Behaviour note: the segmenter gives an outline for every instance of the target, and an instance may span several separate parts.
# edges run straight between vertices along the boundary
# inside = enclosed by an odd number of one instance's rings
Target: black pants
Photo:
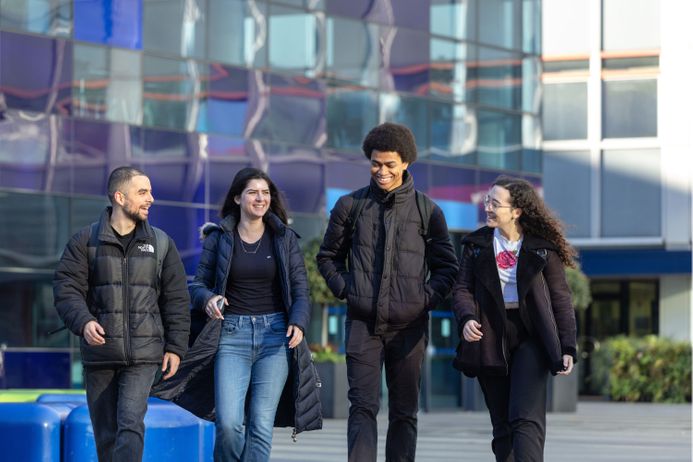
[[[147,408],[147,400],[157,371],[160,366],[153,364],[117,367],[85,367],[84,374],[87,399],[95,439],[98,458],[100,462],[116,462],[120,461],[135,462],[142,460],[144,444],[144,418]]]
[[[374,336],[372,324],[357,320],[346,320],[346,355],[350,405],[348,423],[348,460],[354,462],[375,462],[377,455],[377,416],[380,405],[381,373],[384,363],[388,390],[389,420],[386,443],[386,461],[415,461],[418,405],[422,364],[428,340],[427,324]]]
[[[496,376],[480,375],[479,380],[490,415],[493,428],[493,437],[492,448],[497,461],[508,462],[543,461],[546,420],[546,386],[549,367],[544,352],[536,341],[528,336],[521,323],[518,310],[509,310],[508,324],[506,328],[506,341],[510,352],[508,376]]]

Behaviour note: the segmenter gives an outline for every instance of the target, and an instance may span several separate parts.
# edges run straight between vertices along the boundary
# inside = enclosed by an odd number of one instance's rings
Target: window
[[[655,49],[660,47],[660,25],[659,0],[603,0],[603,28],[602,33],[604,50],[632,50]]]
[[[384,68],[380,84],[381,88],[385,90],[390,90],[420,93],[428,88],[429,76],[430,48],[428,36],[418,31],[413,31],[401,28],[380,27],[380,40],[383,45],[382,53],[386,60],[382,64]]]
[[[346,87],[333,87],[328,89],[327,124],[328,144],[333,148],[360,151],[363,138],[378,122],[378,97],[376,92],[363,89],[354,89]]]
[[[485,167],[515,170],[520,170],[521,138],[521,116],[488,111],[478,111],[478,164]]]
[[[378,87],[378,75],[380,59],[380,46],[377,26],[364,22],[334,17],[327,18],[327,63],[325,76],[335,80],[355,83],[363,86]],[[344,40],[344,37],[349,37],[349,40]]]
[[[69,37],[72,31],[72,0],[0,0],[0,27],[4,29],[12,29],[47,35]]]
[[[468,55],[473,47],[463,42],[459,42],[432,38],[430,41],[430,58],[429,93],[436,96],[446,98],[457,101],[463,101],[467,99],[466,90],[467,77]]]
[[[143,4],[143,45],[146,50],[161,52],[173,56],[195,57],[204,58],[206,53],[205,47],[206,41],[205,37],[207,12],[206,7],[206,2],[202,1],[169,0],[165,1],[151,1],[145,0]]]
[[[550,83],[544,84],[543,119],[543,135],[545,140],[587,139],[587,82],[573,82],[571,83]]]
[[[556,211],[561,220],[565,223],[567,235],[571,237],[591,237],[591,174],[590,151],[551,151],[545,150],[543,158],[543,185],[546,201],[551,208]]]
[[[142,0],[111,0],[107,1],[74,1],[74,38],[78,40],[134,49],[141,49],[142,45],[141,27],[142,23]]]
[[[433,34],[446,36],[462,40],[475,40],[476,11],[474,0],[432,0],[430,10],[430,32]]]
[[[479,0],[477,4],[478,12],[479,16],[478,37],[479,42],[511,49],[521,49],[521,35],[522,5],[521,0]]]
[[[271,11],[269,22],[269,60],[270,66],[278,70],[309,76],[316,76],[322,69],[323,64],[319,55],[325,51],[321,49],[324,42],[317,39],[323,35],[323,30],[318,30],[319,26],[316,16],[301,10],[296,10],[273,5]]]
[[[380,95],[380,109],[381,115],[380,120],[384,122],[392,122],[402,124],[411,129],[415,137],[419,156],[424,156],[428,150],[428,101],[424,99],[400,95],[396,93],[388,93]]]
[[[209,0],[207,23],[208,30],[207,51],[210,60],[249,67],[257,67],[262,68],[267,66],[267,7],[265,3],[260,1],[228,0]]]
[[[645,80],[625,80],[603,81],[603,138],[644,137],[657,137],[657,81],[653,79]]]

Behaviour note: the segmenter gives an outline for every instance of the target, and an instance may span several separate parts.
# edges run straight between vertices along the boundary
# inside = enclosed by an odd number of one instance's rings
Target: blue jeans
[[[145,426],[144,421],[149,393],[160,365],[154,364],[143,364],[130,366],[110,367],[95,367],[85,366],[84,371],[84,380],[89,411],[94,433],[98,458],[99,462],[112,462],[121,461],[134,462],[141,461],[143,455]]]
[[[214,457],[216,462],[244,461],[268,461],[270,456],[275,413],[289,372],[289,354],[287,332],[287,320],[285,312],[266,315],[225,315],[215,362],[216,438]],[[246,416],[246,398],[248,394],[249,398]]]

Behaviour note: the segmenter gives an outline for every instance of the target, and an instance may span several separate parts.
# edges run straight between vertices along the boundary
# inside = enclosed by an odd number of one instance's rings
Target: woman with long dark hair
[[[468,376],[478,377],[490,415],[493,428],[492,448],[497,461],[543,461],[546,413],[546,387],[548,374],[570,375],[576,358],[576,321],[564,270],[565,266],[573,267],[575,252],[565,239],[560,221],[549,210],[530,183],[518,178],[499,176],[484,199],[487,225],[465,236],[460,268],[453,294],[453,310],[457,319],[461,338],[454,365]]]
[[[219,225],[210,224],[203,228],[204,245],[196,275],[190,286],[193,307],[205,311],[210,318],[222,320],[221,332],[214,362],[214,384],[216,407],[215,461],[265,461],[269,459],[276,411],[290,369],[290,350],[301,344],[310,316],[307,280],[303,259],[295,233],[287,226],[287,215],[280,192],[266,173],[255,168],[244,168],[234,178],[220,212],[222,220]]]

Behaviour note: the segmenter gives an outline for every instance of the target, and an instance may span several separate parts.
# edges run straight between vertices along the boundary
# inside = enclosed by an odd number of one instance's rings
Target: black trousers
[[[147,400],[159,365],[152,364],[116,367],[85,367],[84,376],[88,407],[93,428],[99,462],[136,462],[142,460],[144,444],[144,418],[147,408]]]
[[[508,324],[506,328],[506,341],[510,352],[508,376],[496,376],[480,375],[479,380],[490,415],[493,428],[492,449],[498,462],[508,462],[543,461],[543,454],[546,429],[546,405],[547,379],[549,369],[545,354],[535,339],[530,338],[521,323],[518,310],[508,310]]]
[[[386,443],[386,461],[415,461],[418,405],[422,364],[428,341],[427,325],[387,332],[382,335],[374,335],[372,324],[363,321],[347,319],[346,324],[346,355],[350,405],[348,421],[348,460],[352,462],[376,462],[378,434],[376,418],[380,407],[381,373],[384,364],[388,390],[389,420]]]

